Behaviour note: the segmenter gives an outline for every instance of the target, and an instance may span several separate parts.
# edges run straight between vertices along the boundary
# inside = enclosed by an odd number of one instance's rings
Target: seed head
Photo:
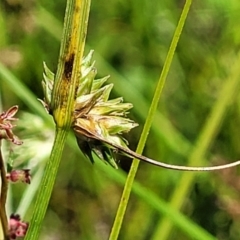
[[[74,114],[73,118],[72,127],[76,137],[78,145],[84,154],[93,162],[93,158],[92,153],[95,153],[100,159],[109,163],[114,167],[117,168],[115,153],[116,148],[108,146],[105,142],[112,142],[116,145],[127,148],[127,141],[122,137],[122,133],[130,132],[129,131],[138,125],[133,121],[126,117],[128,113],[128,110],[132,108],[132,104],[128,103],[123,103],[123,98],[120,97],[115,99],[109,100],[109,96],[114,84],[103,85],[108,80],[109,76],[104,77],[99,79],[95,79],[97,72],[96,68],[94,66],[95,62],[92,62],[93,51],[91,51],[83,60],[79,74],[80,78],[74,110]],[[48,108],[51,104],[51,95],[54,79],[54,75],[44,64],[44,79],[43,84],[45,96],[44,106],[51,114],[52,110]]]

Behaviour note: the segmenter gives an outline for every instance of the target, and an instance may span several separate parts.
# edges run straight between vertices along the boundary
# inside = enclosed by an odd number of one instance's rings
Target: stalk
[[[6,172],[4,162],[2,155],[1,146],[1,140],[0,142],[0,165],[1,183],[1,187],[0,206],[0,213],[1,231],[2,231],[1,236],[1,238],[3,234],[5,240],[9,239],[8,228],[8,220],[6,210],[6,203],[8,187],[8,182],[6,176]]]
[[[64,21],[64,26],[57,71],[54,81],[53,91],[51,99],[50,112],[53,116],[56,126],[56,133],[54,143],[49,161],[47,162],[42,181],[41,181],[32,216],[25,240],[33,240],[38,239],[41,227],[47,208],[51,195],[55,181],[63,150],[66,140],[66,138],[71,126],[73,118],[74,105],[78,86],[79,72],[84,49],[90,5],[90,0],[68,0],[67,3]]]
[[[189,156],[188,160],[189,164],[200,164],[204,158],[212,144],[218,132],[231,103],[235,100],[238,95],[239,91],[240,84],[239,73],[240,75],[239,66],[240,57],[239,55],[234,59],[234,63],[230,69],[228,78],[225,80],[221,90],[217,99],[209,115],[206,119],[206,122],[195,144],[195,146]],[[187,173],[189,174],[184,173],[181,177],[178,182],[178,186],[182,187],[177,187],[172,191],[172,195],[169,200],[169,204],[173,209],[180,210],[185,200],[188,196],[189,192],[193,185],[195,180],[195,174]],[[152,239],[155,240],[161,239],[162,240],[168,239],[172,229],[173,225],[171,221],[167,218],[163,218],[159,223],[155,233],[154,234]]]
[[[175,31],[168,53],[159,79],[153,99],[152,103],[149,110],[148,116],[145,123],[144,127],[136,152],[138,153],[142,153],[153,120],[164,85],[168,74],[177,45],[187,16],[192,2],[191,0],[186,0],[182,13]],[[139,160],[134,159],[129,173],[126,182],[115,219],[110,235],[109,240],[116,240],[118,237],[129,199],[133,183],[139,164]]]

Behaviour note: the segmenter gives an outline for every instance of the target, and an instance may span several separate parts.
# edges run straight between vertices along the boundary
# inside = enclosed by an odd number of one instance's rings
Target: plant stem
[[[42,222],[44,218],[54,185],[66,138],[72,124],[73,114],[76,95],[78,88],[78,82],[80,71],[80,67],[84,49],[90,5],[90,0],[68,0],[67,3],[64,21],[63,35],[61,44],[59,60],[53,88],[50,110],[53,115],[56,126],[56,133],[54,143],[49,161],[47,162],[45,171],[40,186],[33,212],[33,214],[25,240],[33,240],[38,239]]]
[[[240,72],[239,68],[240,54],[233,60],[234,62],[230,69],[228,78],[225,80],[218,97],[210,113],[207,117],[203,128],[198,137],[194,147],[189,155],[188,162],[190,164],[201,164],[202,161],[207,153],[217,134],[223,121],[225,115],[229,108],[228,107],[236,98],[239,92],[240,82],[239,76]],[[178,186],[182,187],[177,187],[172,191],[172,195],[169,200],[171,207],[177,210],[180,210],[194,182],[196,174],[192,173],[185,174],[184,172],[178,182]],[[157,240],[159,239],[163,240],[168,239],[172,229],[173,225],[171,221],[167,218],[163,218],[159,223],[155,233],[151,239]]]
[[[0,143],[0,165],[1,183],[1,188],[0,205],[0,219],[2,227],[4,238],[6,240],[10,239],[9,238],[8,229],[8,220],[6,212],[6,208],[5,208],[7,196],[8,186],[8,182],[6,176],[6,172],[4,162],[2,155],[1,148],[1,140]]]
[[[71,127],[75,100],[79,84],[81,63],[84,51],[87,28],[88,19],[90,7],[90,0],[68,0],[67,5],[64,23],[63,36],[61,44],[60,54],[59,59],[57,72],[55,78],[50,109],[54,110],[53,111],[53,116],[56,123],[58,127],[67,128]],[[70,113],[66,118],[66,112]]]
[[[136,152],[138,153],[142,153],[153,120],[164,85],[168,74],[177,45],[186,19],[191,5],[192,0],[186,0],[182,13],[177,26],[167,55],[164,64],[154,95],[148,114],[141,136]],[[118,237],[126,209],[129,199],[133,183],[139,164],[139,160],[134,159],[129,173],[126,182],[115,219],[110,235],[109,240],[116,240]]]
[[[172,221],[174,225],[189,236],[193,236],[196,235],[196,240],[211,240],[215,238],[208,233],[198,225],[189,218],[173,208],[169,207],[167,202],[162,199],[158,197],[158,195],[149,189],[145,189],[141,184],[134,181],[132,192],[137,196],[145,203],[157,211],[155,212],[162,216],[166,216]],[[102,175],[102,174],[108,177],[108,179],[117,184],[124,187],[126,176],[122,171],[117,171],[104,164],[100,161],[96,161],[95,163],[97,171]],[[11,81],[11,77],[15,78],[19,83],[12,85],[14,86],[13,91],[18,94],[18,85],[22,84],[20,79],[17,79],[14,75],[6,74],[6,78],[3,78],[8,85]],[[72,135],[68,137],[68,142],[74,151],[79,149],[75,143],[75,137]],[[20,214],[23,218],[26,212],[25,210],[30,208],[25,206],[23,210],[21,207],[21,202],[16,212]],[[26,101],[26,105],[29,107],[37,105],[38,102],[33,95],[30,102]],[[41,115],[42,111],[41,112],[42,108],[36,108],[36,113],[47,121],[49,119],[47,115]],[[183,139],[182,141],[187,147],[192,145],[188,141]],[[31,181],[31,185],[34,184],[34,181],[39,181],[35,178],[39,178],[35,175],[33,181]],[[171,130],[172,135],[176,137],[174,130]],[[202,163],[206,161],[205,159],[202,159]],[[1,73],[1,64],[0,66],[0,75]],[[127,85],[127,82],[124,82],[125,86]],[[24,197],[21,201],[23,203],[24,201]],[[166,126],[163,122],[162,126]],[[160,115],[158,120],[161,120]],[[113,73],[111,76],[115,74]],[[183,146],[184,144],[180,145]],[[124,80],[124,78],[121,79]],[[159,114],[159,112],[156,113]]]
[[[56,135],[53,147],[50,158],[46,165],[45,171],[41,182],[38,194],[36,200],[33,212],[33,214],[25,240],[29,239],[38,239],[42,222],[44,218],[46,211],[51,195],[52,191],[55,181],[62,154],[65,141],[68,132],[66,130],[62,130],[59,128],[57,128],[56,133]]]

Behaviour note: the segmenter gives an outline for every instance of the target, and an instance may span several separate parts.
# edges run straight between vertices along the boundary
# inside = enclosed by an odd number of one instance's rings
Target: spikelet
[[[93,51],[91,51],[82,61],[81,70],[77,96],[74,109],[74,116],[73,118],[72,127],[76,136],[78,145],[84,154],[93,162],[93,158],[92,153],[94,153],[102,160],[107,162],[115,168],[117,168],[116,160],[114,152],[116,148],[110,146],[105,142],[109,142],[127,149],[128,142],[120,135],[129,131],[138,125],[133,121],[126,117],[129,109],[133,107],[131,103],[123,103],[122,97],[110,100],[109,101],[109,96],[114,84],[103,85],[108,80],[109,76],[104,77],[99,79],[95,79],[97,72],[96,68],[94,66],[96,62],[92,62]],[[48,68],[44,62],[43,86],[45,98],[43,103],[48,112],[52,112],[50,108],[51,104],[51,97],[54,80],[54,75]]]

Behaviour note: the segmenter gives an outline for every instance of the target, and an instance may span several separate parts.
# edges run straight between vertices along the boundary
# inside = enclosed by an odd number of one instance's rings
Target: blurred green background
[[[239,128],[240,122],[240,99],[238,95],[240,75],[240,59],[238,55],[240,44],[240,22],[239,18],[240,4],[239,0],[194,0],[175,55],[144,152],[146,156],[172,164],[209,166],[231,162],[239,158],[240,154]],[[16,104],[20,106],[18,126],[19,136],[26,143],[21,147],[14,147],[13,161],[15,166],[30,167],[35,175],[31,186],[13,185],[9,196],[8,210],[12,212],[18,212],[28,221],[31,217],[32,206],[44,164],[48,157],[53,139],[53,128],[32,104],[39,98],[44,98],[41,86],[42,72],[42,62],[45,61],[50,69],[56,71],[66,1],[2,0],[0,4],[0,89],[2,110]],[[129,115],[140,125],[126,136],[130,144],[131,149],[135,150],[174,31],[185,1],[169,0],[118,0],[112,1],[92,0],[86,50],[94,49],[98,76],[112,75],[109,81],[114,83],[113,97],[123,96],[125,101],[133,103],[134,107]],[[209,173],[185,173],[157,168],[141,162],[136,180],[141,188],[133,191],[121,231],[119,240],[127,240],[202,239],[195,234],[191,224],[209,233],[217,239],[238,240],[240,235],[240,184],[238,168]],[[45,220],[40,239],[68,239],[103,240],[108,238],[122,192],[125,179],[132,160],[120,156],[119,170],[115,170],[98,161],[93,165],[82,155],[71,138],[65,149],[57,180]],[[176,208],[185,216],[190,226],[180,227],[178,215],[169,216],[167,210]],[[34,94],[34,101],[26,90],[19,87],[18,83],[22,84]],[[163,210],[158,210],[161,205]]]

